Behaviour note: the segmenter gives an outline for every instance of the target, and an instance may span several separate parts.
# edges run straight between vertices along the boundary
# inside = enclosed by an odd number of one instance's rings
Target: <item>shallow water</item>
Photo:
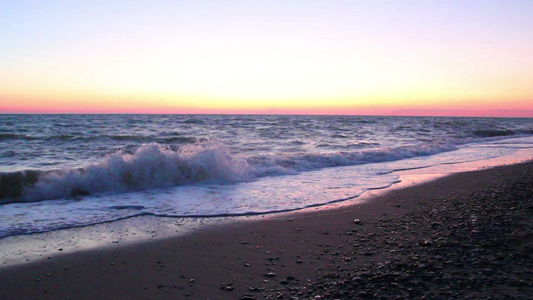
[[[145,215],[165,217],[192,217],[248,215],[292,210],[355,198],[367,190],[385,188],[399,181],[396,171],[478,161],[511,155],[520,149],[533,149],[533,123],[530,119],[312,116],[128,115],[0,115],[0,168],[1,174],[0,205],[0,237],[88,225]]]

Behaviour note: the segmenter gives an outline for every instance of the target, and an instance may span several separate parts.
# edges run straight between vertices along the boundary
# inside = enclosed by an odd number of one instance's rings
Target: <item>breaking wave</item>
[[[27,171],[12,173],[5,173],[0,175],[0,197],[3,203],[18,201],[36,201],[110,192],[123,192],[144,189],[165,187],[203,182],[232,182],[249,180],[254,177],[252,170],[248,165],[245,160],[232,157],[226,147],[218,143],[210,142],[201,144],[189,144],[182,147],[177,151],[173,151],[156,143],[152,143],[139,148],[132,154],[115,153],[107,157],[100,162],[83,168],[45,171]]]
[[[0,173],[0,203],[25,202],[65,198],[94,194],[117,193],[155,188],[204,183],[227,183],[249,181],[257,177],[268,176],[288,175],[325,168],[391,161],[420,156],[426,156],[457,149],[452,145],[431,145],[405,146],[377,149],[355,152],[308,153],[285,155],[265,155],[252,157],[234,156],[226,146],[219,142],[207,141],[199,143],[182,145],[178,150],[173,150],[156,143],[151,143],[141,147],[131,154],[118,152],[108,156],[101,161],[83,168],[42,171],[25,171],[10,173]]]

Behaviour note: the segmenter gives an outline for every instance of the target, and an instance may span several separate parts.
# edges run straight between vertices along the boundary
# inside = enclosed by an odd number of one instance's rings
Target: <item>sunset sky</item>
[[[156,1],[52,1],[0,0],[0,113],[278,113],[301,114],[366,114],[499,116],[533,116],[533,1],[427,1],[333,1]]]

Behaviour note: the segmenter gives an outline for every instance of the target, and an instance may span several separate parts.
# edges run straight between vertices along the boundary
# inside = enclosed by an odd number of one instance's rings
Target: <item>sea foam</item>
[[[143,189],[167,187],[202,182],[232,182],[249,180],[256,176],[245,160],[231,156],[227,147],[214,141],[194,144],[187,144],[174,151],[155,143],[151,143],[139,148],[132,154],[115,153],[107,157],[100,162],[88,166],[84,168],[55,170],[42,173],[34,184],[24,189],[21,196],[23,201],[35,201],[109,192],[123,192]]]
[[[420,156],[426,156],[457,149],[454,145],[426,144],[415,146],[403,146],[347,152],[302,153],[251,156],[233,155],[227,146],[218,141],[205,141],[192,144],[186,144],[174,150],[156,143],[151,143],[140,147],[131,154],[119,152],[110,155],[97,162],[81,168],[69,168],[46,171],[26,171],[8,175],[2,174],[0,185],[8,186],[8,178],[14,188],[0,193],[3,203],[23,201],[24,202],[47,200],[108,193],[117,193],[204,183],[220,183],[243,182],[266,176],[294,175],[304,172],[333,167],[350,166],[371,163],[393,161]]]

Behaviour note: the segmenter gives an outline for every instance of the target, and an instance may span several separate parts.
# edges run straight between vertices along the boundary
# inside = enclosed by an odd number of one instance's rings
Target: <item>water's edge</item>
[[[522,149],[512,154],[490,159],[452,164],[444,164],[417,169],[401,170],[393,172],[401,179],[396,183],[381,189],[369,190],[354,198],[318,206],[312,206],[294,211],[276,212],[269,214],[260,214],[237,216],[194,217],[171,217],[141,216],[87,226],[58,230],[47,232],[5,237],[0,244],[0,267],[34,262],[56,256],[99,248],[112,247],[121,247],[144,242],[178,237],[188,234],[192,234],[198,230],[207,230],[211,227],[220,226],[234,222],[245,222],[268,218],[278,218],[293,214],[304,213],[317,210],[327,210],[349,205],[361,204],[381,194],[419,184],[433,180],[456,173],[485,169],[500,166],[522,163],[533,159],[533,149]]]

